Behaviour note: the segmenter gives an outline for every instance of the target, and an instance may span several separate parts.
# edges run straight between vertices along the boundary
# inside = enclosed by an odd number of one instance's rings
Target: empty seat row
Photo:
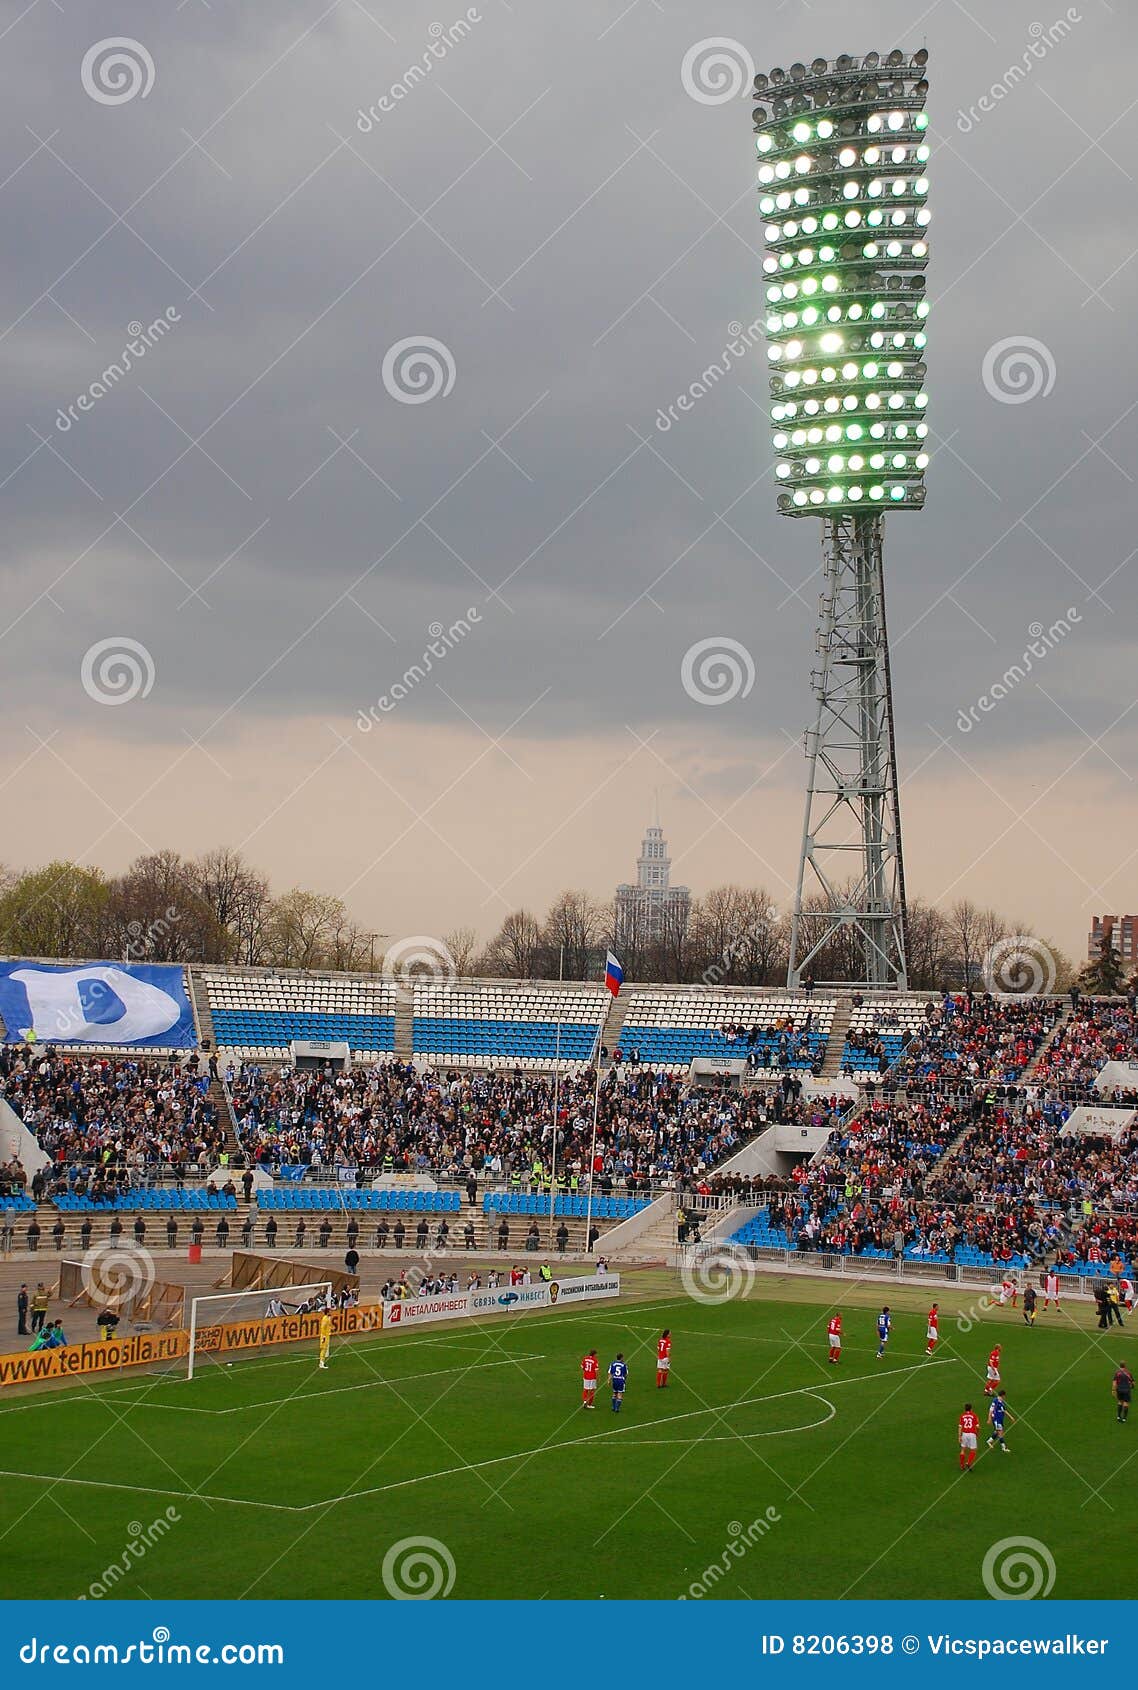
[[[565,1060],[588,1060],[597,1041],[597,1025],[517,1021],[414,1017],[413,1023],[413,1049],[416,1054],[434,1052],[456,1055],[516,1056],[552,1062],[559,1057]]]
[[[395,1188],[364,1190],[317,1187],[284,1187],[271,1190],[263,1189],[257,1193],[257,1207],[264,1211],[369,1211],[453,1214],[461,1211],[461,1194],[457,1191],[436,1191]]]
[[[237,1204],[235,1196],[204,1188],[157,1187],[131,1190],[111,1199],[96,1200],[87,1195],[65,1194],[54,1198],[55,1207],[62,1212],[158,1211],[163,1212],[219,1211],[236,1209]]]
[[[537,1216],[550,1215],[550,1195],[510,1192],[506,1193],[489,1193],[484,1196],[483,1209],[486,1214]],[[598,1195],[592,1200],[591,1214],[596,1219],[626,1219],[638,1213],[652,1201],[647,1198],[619,1198]],[[579,1195],[554,1197],[553,1215],[571,1218],[585,1218],[589,1212],[588,1199]]]

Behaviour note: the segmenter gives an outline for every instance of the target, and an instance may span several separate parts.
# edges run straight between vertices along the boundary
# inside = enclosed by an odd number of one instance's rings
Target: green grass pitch
[[[759,1278],[748,1296],[712,1306],[688,1298],[674,1275],[655,1274],[618,1301],[337,1343],[327,1373],[295,1350],[206,1368],[198,1379],[142,1376],[5,1398],[0,1406],[6,1595],[71,1599],[89,1591],[124,1598],[384,1598],[384,1556],[404,1539],[435,1538],[453,1561],[452,1597],[691,1598],[855,1597],[984,1597],[983,1557],[1006,1538],[1036,1538],[1054,1561],[1054,1597],[1120,1597],[1129,1594],[1138,1421],[1117,1425],[1109,1387],[1117,1360],[1133,1357],[1131,1332],[1098,1334],[1087,1304],[1040,1316],[1032,1331],[1012,1311],[989,1311],[965,1331],[950,1294],[941,1292],[942,1340],[934,1361],[924,1360],[924,1314],[932,1292]],[[983,1364],[998,1335],[1011,1414],[1008,1456],[984,1449],[972,1474],[958,1474],[955,1422],[967,1397],[984,1413]],[[595,1413],[580,1409],[579,1356],[596,1345],[603,1374]],[[618,1349],[627,1355],[631,1376],[622,1416],[612,1415],[603,1373]],[[839,1367],[826,1365],[825,1322],[834,1305],[845,1313],[845,1346]],[[664,1325],[673,1331],[672,1385],[655,1389],[655,1338]],[[887,1358],[875,1361],[874,1312],[887,1295],[896,1315]]]

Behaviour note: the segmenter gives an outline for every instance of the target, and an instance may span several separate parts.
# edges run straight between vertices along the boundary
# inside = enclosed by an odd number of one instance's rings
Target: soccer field
[[[938,1355],[924,1359],[924,1317],[931,1293],[759,1279],[747,1297],[712,1306],[685,1295],[676,1277],[657,1274],[620,1302],[340,1342],[324,1375],[311,1354],[281,1353],[206,1370],[194,1380],[146,1377],[8,1398],[2,1403],[4,1575],[8,1597],[383,1597],[419,1576],[459,1598],[983,1597],[985,1554],[1006,1538],[1031,1537],[1054,1565],[1054,1597],[1119,1597],[1129,1594],[1138,1421],[1117,1425],[1109,1385],[1117,1361],[1132,1354],[1131,1332],[1098,1334],[1088,1305],[1071,1305],[1027,1330],[1012,1311],[990,1311],[964,1331],[945,1292]],[[984,1414],[983,1363],[998,1336],[1012,1417],[1008,1455],[983,1451],[972,1474],[958,1472],[955,1423],[966,1398]],[[595,1345],[603,1374],[596,1413],[580,1410],[579,1357]],[[631,1374],[622,1416],[611,1414],[604,1369],[623,1349]],[[835,1290],[846,1321],[841,1365],[827,1366],[825,1328]],[[672,1384],[655,1390],[655,1339],[664,1325],[673,1331]],[[896,1313],[889,1352],[875,1361],[874,1312],[887,1295]],[[434,1539],[422,1562],[403,1543]]]

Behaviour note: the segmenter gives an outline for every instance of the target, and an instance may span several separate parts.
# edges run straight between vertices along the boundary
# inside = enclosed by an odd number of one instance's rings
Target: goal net
[[[206,1363],[223,1364],[241,1359],[274,1343],[291,1341],[304,1336],[316,1337],[319,1314],[334,1306],[333,1284],[329,1279],[312,1283],[196,1296],[190,1306],[187,1378],[192,1378]]]

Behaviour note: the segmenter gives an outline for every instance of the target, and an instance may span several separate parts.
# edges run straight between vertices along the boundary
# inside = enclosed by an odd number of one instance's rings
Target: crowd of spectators
[[[1026,996],[1019,998],[964,992],[946,995],[940,1003],[930,1002],[926,1007],[925,1021],[902,1052],[889,1077],[893,1086],[917,1095],[931,1096],[954,1088],[958,1092],[979,1086],[1011,1084],[1018,1078],[1060,1019],[1064,1007],[1059,999]]]
[[[1138,1092],[1115,1087],[1107,1098],[1097,1092],[1093,1083],[1107,1061],[1134,1062],[1138,1057],[1138,1016],[1128,1002],[1083,1000],[1043,1055],[1032,1077],[1051,1103],[1062,1106],[1067,1112],[1079,1103],[1102,1102],[1138,1105]]]
[[[0,1093],[36,1137],[52,1167],[32,1177],[31,1192],[37,1199],[67,1191],[102,1199],[161,1170],[174,1178],[200,1176],[199,1170],[214,1165],[228,1135],[208,1094],[209,1078],[199,1072],[196,1057],[186,1063],[82,1054],[74,1055],[33,1047],[1,1047],[0,1052]]]
[[[232,1079],[231,1093],[241,1146],[252,1161],[270,1165],[359,1166],[383,1173],[420,1172],[436,1177],[547,1184],[554,1159],[554,1121],[557,1127],[556,1162],[562,1181],[583,1187],[590,1171],[595,1075],[588,1070],[558,1079],[513,1071],[426,1073],[394,1060],[368,1069],[335,1074],[264,1068],[247,1062]],[[795,1098],[793,1085],[773,1095],[688,1089],[681,1079],[648,1069],[627,1068],[607,1073],[600,1088],[595,1172],[600,1189],[631,1190],[693,1181],[773,1120],[806,1119],[812,1113],[828,1123],[842,1102],[806,1105]]]
[[[1138,1243],[1138,1225],[1126,1213],[1138,1211],[1138,1133],[1061,1134],[1072,1107],[1079,1101],[1136,1102],[1127,1096],[1102,1098],[1092,1088],[1103,1062],[1133,1058],[1138,1022],[1130,1005],[1090,1002],[1076,1007],[1025,1083],[1023,1073],[1052,1035],[1065,1007],[1056,999],[987,997],[963,992],[927,1006],[925,1023],[911,1038],[878,1094],[861,1114],[833,1133],[824,1151],[789,1182],[770,1183],[751,1199],[766,1204],[767,1221],[799,1249],[960,1259],[961,1249],[984,1252],[998,1265],[1022,1257],[1098,1261]],[[868,1032],[863,1047],[868,1053],[875,1037]]]

